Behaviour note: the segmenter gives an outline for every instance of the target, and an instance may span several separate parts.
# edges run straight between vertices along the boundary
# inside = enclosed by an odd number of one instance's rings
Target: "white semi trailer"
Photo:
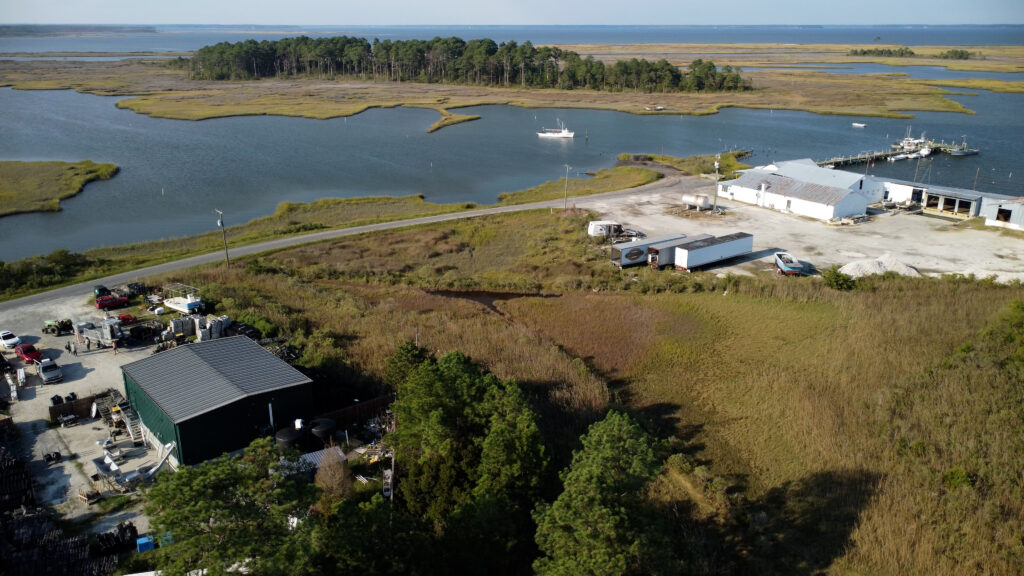
[[[611,257],[613,264],[621,268],[637,265],[647,264],[647,250],[649,246],[673,240],[682,239],[688,236],[682,233],[673,235],[642,239],[637,239],[633,241],[613,244],[611,248]]]
[[[753,236],[748,233],[740,232],[718,237],[713,237],[699,240],[676,247],[674,264],[676,269],[690,271],[696,268],[724,260],[751,253],[753,249]]]
[[[672,240],[648,246],[647,263],[652,268],[658,269],[673,265],[677,247],[701,240],[713,238],[711,234],[700,234],[679,239]]]

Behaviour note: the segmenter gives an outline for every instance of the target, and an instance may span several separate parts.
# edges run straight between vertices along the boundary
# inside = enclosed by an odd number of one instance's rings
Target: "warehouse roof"
[[[809,183],[832,187],[852,189],[860,180],[865,179],[864,175],[837,169],[832,169],[820,167],[812,159],[803,159],[777,162],[773,165],[766,166],[759,169],[782,176]]]
[[[763,184],[766,192],[816,203],[827,205],[835,205],[854,192],[846,189],[805,182],[791,178],[757,170],[752,170],[744,173],[737,179],[727,183],[728,186],[737,186],[758,191]]]
[[[135,382],[173,422],[179,423],[246,397],[309,383],[310,379],[245,336],[237,336],[184,345],[122,366],[123,372]]]

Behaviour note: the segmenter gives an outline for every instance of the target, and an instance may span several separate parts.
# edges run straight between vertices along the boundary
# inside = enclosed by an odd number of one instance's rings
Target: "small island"
[[[52,211],[60,211],[60,200],[71,197],[81,192],[87,183],[98,180],[106,180],[111,178],[120,170],[116,164],[96,163],[90,160],[73,163],[57,161],[32,162],[20,161],[0,161],[0,217],[18,213]]]

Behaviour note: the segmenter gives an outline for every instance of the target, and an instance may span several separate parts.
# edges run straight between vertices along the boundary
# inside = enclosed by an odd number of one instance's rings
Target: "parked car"
[[[60,382],[63,378],[63,374],[61,368],[52,359],[45,359],[36,362],[37,373],[42,380],[44,384],[48,384]]]
[[[111,295],[111,291],[103,285],[97,285],[93,287],[94,296],[97,298],[105,296]]]
[[[122,307],[128,305],[129,299],[121,296],[108,295],[106,296],[97,297],[95,301],[95,307],[104,310]]]
[[[12,332],[4,330],[6,331],[0,331],[0,346],[4,349],[12,349],[21,344],[21,340]]]
[[[40,359],[42,355],[41,351],[35,348],[35,346],[30,344],[22,344],[15,347],[15,355],[27,363],[30,363]]]

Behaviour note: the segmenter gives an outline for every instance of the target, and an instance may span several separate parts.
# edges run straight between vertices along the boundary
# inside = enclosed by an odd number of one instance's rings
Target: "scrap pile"
[[[52,574],[66,576],[101,576],[113,573],[117,566],[117,556],[110,554],[91,556],[87,537],[83,535],[67,537],[48,514],[41,509],[23,510],[18,513],[5,513],[0,525],[0,556],[5,564],[6,573],[12,575]]]

